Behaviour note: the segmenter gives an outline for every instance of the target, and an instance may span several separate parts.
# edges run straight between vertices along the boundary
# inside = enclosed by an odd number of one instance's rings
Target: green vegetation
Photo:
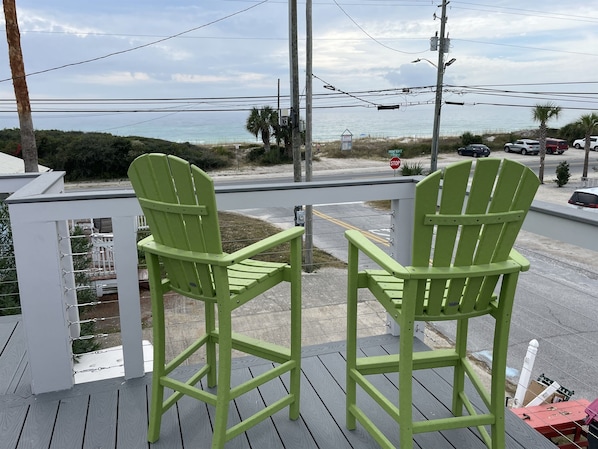
[[[82,227],[76,226],[71,233],[71,251],[73,255],[73,267],[75,274],[75,282],[77,289],[77,303],[80,305],[79,312],[82,316],[89,308],[88,304],[97,299],[95,292],[91,286],[91,281],[87,273],[91,265],[92,261],[90,257],[92,246]],[[97,350],[100,346],[93,337],[95,333],[95,322],[92,320],[87,321],[83,320],[80,325],[80,339],[74,340],[72,344],[73,354],[78,354],[90,352]]]
[[[280,231],[280,228],[258,219],[239,214],[227,212],[219,212],[219,217],[223,250],[229,254],[244,247],[252,243],[259,241]],[[346,267],[345,263],[322,250],[314,247],[313,256],[313,264],[317,267],[327,267],[342,268]],[[290,258],[290,244],[284,244],[276,248],[271,252],[266,253],[256,256],[255,259],[273,262],[289,262]],[[242,235],[242,239],[238,238]]]
[[[475,135],[470,132],[465,132],[461,137],[461,146],[466,146],[470,144],[482,143],[483,141],[483,137],[479,135]]]
[[[0,204],[0,316],[17,314],[21,313],[15,260],[12,236],[7,205],[3,200]]]
[[[554,181],[559,188],[567,184],[570,178],[571,174],[570,175],[569,165],[567,161],[563,161],[558,164],[556,171],[556,178]]]
[[[538,105],[532,110],[532,114],[533,120],[540,123],[539,128],[539,134],[538,138],[540,142],[540,166],[538,176],[541,182],[543,184],[546,149],[547,127],[547,122],[552,118],[557,119],[562,109],[554,104],[549,102],[549,103]]]
[[[424,169],[421,163],[417,163],[411,164],[407,162],[406,162],[402,164],[401,169],[401,174],[404,176],[408,176],[423,175],[424,173]]]
[[[38,149],[39,163],[55,170],[66,172],[66,181],[118,179],[125,178],[127,170],[133,159],[144,153],[157,152],[176,155],[185,159],[206,170],[229,167],[235,159],[234,147],[196,145],[189,143],[176,143],[163,140],[140,137],[122,137],[104,133],[67,132],[54,130],[36,130],[36,140]],[[19,129],[0,129],[0,151],[13,155],[18,153],[20,138]]]

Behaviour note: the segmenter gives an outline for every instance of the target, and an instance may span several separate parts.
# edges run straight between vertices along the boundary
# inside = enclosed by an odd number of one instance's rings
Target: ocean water
[[[262,142],[245,129],[245,122],[249,112],[180,112],[165,114],[140,112],[136,113],[99,113],[66,115],[34,114],[34,125],[36,129],[56,129],[68,131],[94,131],[111,133],[116,135],[152,137],[178,142],[214,144],[229,144],[251,142]],[[313,142],[340,140],[342,134],[349,133],[355,138],[363,137],[388,138],[424,138],[432,135],[434,109],[432,104],[395,110],[379,110],[372,108],[334,109],[314,109],[313,114]],[[467,131],[476,134],[537,129],[539,124],[533,121],[530,108],[444,105],[442,109],[440,135],[458,136]],[[549,126],[557,128],[578,119],[576,115],[563,111],[558,121],[550,121]],[[18,121],[13,114],[1,113],[0,118],[0,128],[18,127]]]

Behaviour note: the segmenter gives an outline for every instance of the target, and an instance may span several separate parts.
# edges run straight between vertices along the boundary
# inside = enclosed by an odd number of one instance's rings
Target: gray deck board
[[[151,374],[132,380],[112,379],[76,385],[72,390],[32,396],[21,326],[17,318],[0,317],[0,384],[4,389],[0,396],[0,449],[120,449],[165,448],[172,449],[209,448],[212,436],[213,407],[187,397],[181,399],[163,418],[160,440],[151,446],[146,440],[151,378]],[[356,430],[350,431],[345,428],[345,350],[344,341],[304,348],[302,364],[301,416],[297,421],[290,421],[285,409],[229,442],[226,447],[253,449],[353,449],[374,449],[379,447],[358,423]],[[417,371],[414,386],[414,412],[420,419],[449,412],[451,376],[448,370]],[[276,401],[288,390],[288,375],[269,382],[258,390],[237,399],[229,414],[229,425]],[[416,435],[416,446],[422,449],[478,449],[484,447],[476,431],[467,429]],[[507,449],[549,449],[555,446],[510,412],[507,416]],[[234,360],[233,384],[263,373],[271,365],[251,357]],[[398,339],[387,335],[360,340],[360,351],[369,355],[396,352]],[[380,411],[366,395],[359,393],[359,398],[372,412],[391,441],[398,442],[398,431],[395,424]],[[372,376],[371,381],[390,396],[398,394],[396,376]],[[183,378],[192,367],[181,367],[179,374]],[[422,343],[418,343],[418,350],[426,350]]]

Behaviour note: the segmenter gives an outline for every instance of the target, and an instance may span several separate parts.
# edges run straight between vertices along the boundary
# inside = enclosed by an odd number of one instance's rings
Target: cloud
[[[177,82],[184,83],[220,84],[227,83],[245,83],[258,82],[264,80],[265,78],[264,74],[246,72],[248,73],[238,73],[222,75],[213,75],[187,74],[177,73],[172,75],[172,80]]]
[[[83,84],[92,84],[113,86],[150,81],[153,80],[149,74],[140,72],[114,72],[110,73],[104,73],[102,74],[81,76],[74,78]]]

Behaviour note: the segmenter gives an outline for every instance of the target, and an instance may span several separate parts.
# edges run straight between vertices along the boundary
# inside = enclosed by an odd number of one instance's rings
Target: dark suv
[[[569,149],[568,144],[566,140],[551,138],[546,138],[546,154],[562,154]]]
[[[483,156],[484,157],[488,157],[491,152],[487,146],[483,144],[470,144],[466,146],[459,148],[457,151],[459,155],[468,156],[479,157]]]
[[[594,209],[598,209],[598,187],[594,187],[590,188],[584,188],[576,190],[574,192],[568,201],[569,204],[575,207],[580,209],[585,208]]]

